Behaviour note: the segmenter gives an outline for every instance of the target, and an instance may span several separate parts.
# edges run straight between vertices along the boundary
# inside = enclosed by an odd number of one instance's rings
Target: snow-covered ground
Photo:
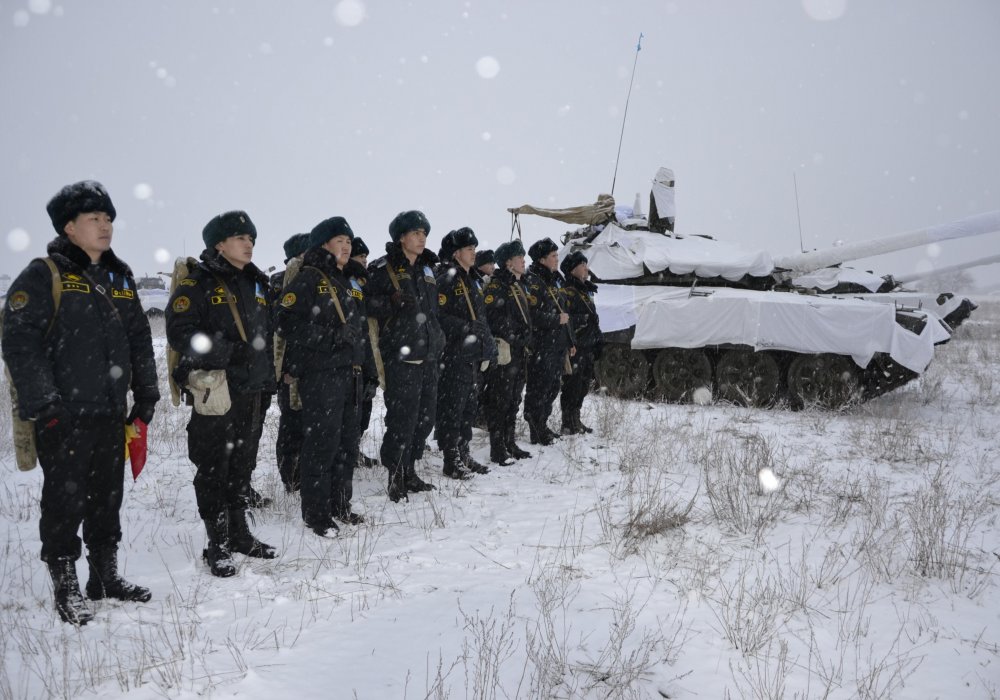
[[[69,697],[414,698],[996,698],[1000,693],[999,525],[1000,301],[984,301],[919,381],[870,403],[838,413],[653,404],[590,396],[583,417],[596,433],[530,449],[536,457],[462,483],[442,478],[440,453],[432,450],[418,469],[440,489],[394,505],[385,498],[383,469],[357,470],[355,508],[369,520],[332,541],[318,539],[300,525],[298,497],[284,494],[273,460],[277,413],[270,413],[254,484],[276,503],[256,512],[256,534],[282,551],[277,561],[243,560],[235,578],[213,579],[199,558],[205,535],[197,514],[185,441],[186,411],[161,402],[152,430],[149,464],[136,483],[126,485],[121,556],[126,575],[155,592],[149,604],[97,603],[97,618],[81,630],[59,622],[51,607],[51,586],[38,554],[37,503],[42,473],[15,471],[6,407],[0,411],[0,526],[5,535],[0,571],[0,698]],[[362,449],[375,455],[382,431],[380,405]],[[487,438],[477,430],[473,453],[485,462]],[[162,360],[162,320],[157,343]]]

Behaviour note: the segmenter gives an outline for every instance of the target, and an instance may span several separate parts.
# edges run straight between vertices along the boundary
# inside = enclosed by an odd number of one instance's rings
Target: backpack
[[[276,380],[280,383],[282,380],[282,371],[283,361],[287,345],[286,340],[275,331],[273,344],[274,362]],[[301,270],[303,262],[303,256],[298,256],[291,259],[288,263],[284,272],[281,289],[284,291]],[[278,304],[280,299],[275,299],[273,303]]]
[[[172,348],[168,342],[166,351],[167,359],[167,377],[173,406],[177,407],[181,406],[181,398],[184,391],[176,382],[173,375],[181,359],[181,354]],[[188,277],[193,269],[199,264],[197,259],[189,257],[178,257],[175,261],[171,277],[169,292],[171,298],[182,281]]]
[[[17,394],[9,370],[5,364],[4,371],[9,389],[12,413],[12,429],[17,468],[21,471],[29,471],[35,467],[37,462],[37,451],[33,421],[22,420],[19,414]],[[53,315],[45,334],[47,338],[53,328],[60,305],[62,288],[60,272],[50,257],[43,258],[50,271],[52,279],[52,285],[51,289],[54,307]],[[0,336],[3,331],[3,321],[6,305],[0,311]]]

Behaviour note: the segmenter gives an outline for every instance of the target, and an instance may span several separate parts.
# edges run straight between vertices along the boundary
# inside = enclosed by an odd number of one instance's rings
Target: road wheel
[[[633,350],[628,345],[619,343],[609,343],[604,346],[601,357],[595,365],[595,372],[599,385],[606,388],[611,395],[622,398],[635,398],[644,393],[649,381],[650,364],[642,352]]]
[[[765,407],[773,405],[778,396],[781,372],[773,353],[756,352],[748,348],[738,348],[724,353],[717,364],[716,377],[719,398],[739,405]]]
[[[697,389],[707,389],[707,397],[711,398],[712,380],[712,370],[711,363],[705,353],[700,349],[666,348],[658,352],[653,363],[653,375],[658,394],[666,400],[674,402],[691,402]]]
[[[849,358],[843,356],[830,354],[800,355],[794,358],[789,367],[787,381],[790,397],[794,407],[816,406],[827,409],[837,409],[860,400],[862,396],[860,377],[856,364]]]

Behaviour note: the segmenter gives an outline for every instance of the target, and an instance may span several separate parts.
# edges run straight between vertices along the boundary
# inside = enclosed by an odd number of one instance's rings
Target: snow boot
[[[404,469],[404,484],[407,491],[411,493],[423,492],[428,491],[432,491],[438,489],[434,485],[424,481],[417,475],[414,463],[409,463]]]
[[[208,537],[208,546],[203,551],[203,557],[209,566],[212,575],[223,578],[234,576],[237,571],[230,552],[228,512],[224,511],[214,516],[204,520]]]
[[[251,508],[263,508],[271,506],[273,502],[273,499],[264,496],[251,486],[249,486],[246,498],[247,507]]]
[[[443,450],[444,462],[443,472],[446,477],[458,480],[465,480],[470,477],[470,473],[464,469],[458,448],[446,448]]]
[[[494,463],[498,464],[502,466],[507,466],[514,463],[511,456],[508,452],[508,447],[500,432],[490,432],[490,460]]]
[[[128,582],[119,575],[117,559],[117,544],[88,547],[89,577],[86,586],[86,596],[92,600],[108,598],[125,601],[138,602],[148,602],[151,598],[151,591],[147,588]]]
[[[398,467],[395,469],[390,468],[388,471],[388,477],[387,494],[390,500],[395,503],[401,500],[408,500],[408,496],[404,468]]]
[[[515,435],[515,430],[514,426],[509,426],[503,433],[504,443],[509,454],[516,460],[524,459],[533,457],[531,453],[521,448],[516,444]]]
[[[53,585],[54,599],[54,606],[62,621],[81,627],[94,618],[93,613],[88,607],[81,593],[77,576],[75,558],[63,557],[47,563]]]
[[[274,559],[277,555],[276,548],[260,541],[253,536],[249,529],[246,510],[237,509],[229,511],[229,521],[230,547],[231,551],[243,554],[247,556],[264,559]]]
[[[529,428],[529,442],[532,444],[539,444],[543,446],[548,446],[553,444],[554,439],[551,432],[545,424],[537,424],[531,420],[526,418]]]
[[[472,472],[480,474],[488,474],[490,470],[487,466],[477,461],[472,457],[470,448],[468,442],[461,441],[458,448],[461,461],[465,468]]]

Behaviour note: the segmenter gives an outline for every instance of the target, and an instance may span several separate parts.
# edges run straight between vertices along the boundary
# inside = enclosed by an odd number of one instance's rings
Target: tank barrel
[[[1000,254],[998,254],[963,263],[906,275],[893,275],[893,279],[900,284],[907,284],[914,281],[928,277],[971,269],[977,267],[1000,263]]]
[[[961,219],[948,224],[943,224],[878,239],[775,258],[775,265],[780,271],[775,275],[781,279],[787,279],[823,268],[838,265],[847,261],[860,259],[949,240],[983,235],[1000,231],[1000,209]]]

